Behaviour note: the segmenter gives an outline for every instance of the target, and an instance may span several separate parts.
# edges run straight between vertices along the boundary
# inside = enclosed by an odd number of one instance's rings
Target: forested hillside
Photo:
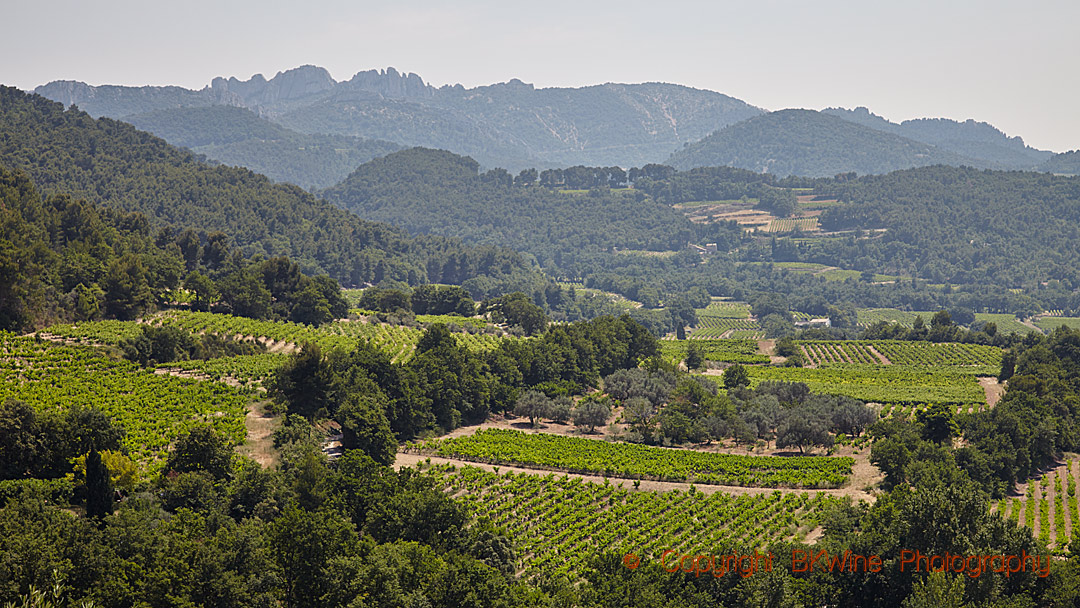
[[[127,124],[104,118],[95,120],[81,111],[66,111],[60,104],[7,87],[0,89],[0,165],[26,171],[44,194],[61,193],[129,212],[141,212],[153,227],[189,228],[203,235],[221,230],[245,255],[290,256],[308,273],[326,272],[348,286],[390,279],[414,284],[437,282],[460,284],[472,279],[476,297],[518,289],[529,291],[546,280],[519,255],[508,249],[464,247],[457,239],[434,237],[411,238],[399,228],[362,220],[292,185],[280,185],[246,169],[208,165],[197,158]]]
[[[828,108],[822,112],[881,131],[929,144],[972,160],[972,165],[982,168],[1009,169],[1032,169],[1050,157],[1052,153],[1028,147],[1019,136],[1009,137],[990,124],[969,119],[963,122],[948,119],[934,118],[907,120],[897,124],[872,113],[864,106],[853,110],[841,108]]]
[[[959,165],[975,163],[971,160],[934,146],[880,131],[833,116],[810,110],[782,110],[749,119],[722,129],[674,153],[665,163],[679,169],[709,166],[729,166],[786,176],[826,177],[848,172],[878,174],[900,169],[937,164]]]
[[[337,184],[358,166],[376,157],[398,150],[402,146],[390,142],[346,136],[310,135],[296,132],[259,117],[248,109],[230,106],[216,105],[203,107],[166,109],[128,116],[124,120],[177,146],[184,147],[223,164],[241,166],[265,175],[276,181],[294,183],[306,189],[323,188]]]
[[[1080,175],[1080,151],[1075,150],[1053,156],[1040,166],[1040,170],[1059,174],[1076,175]]]
[[[576,254],[582,256],[613,248],[664,251],[683,249],[695,230],[682,213],[655,202],[639,192],[604,188],[586,192],[562,192],[538,185],[535,171],[515,181],[507,171],[495,170],[479,174],[477,161],[443,151],[414,148],[371,161],[358,169],[341,184],[323,192],[328,200],[365,218],[401,225],[415,233],[457,235],[471,243],[508,246],[534,254],[544,264],[567,265]]]

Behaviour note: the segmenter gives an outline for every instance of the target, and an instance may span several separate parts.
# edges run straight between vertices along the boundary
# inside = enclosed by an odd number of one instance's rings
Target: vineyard
[[[986,405],[984,392],[974,374],[951,370],[941,370],[899,365],[861,365],[834,364],[820,368],[772,367],[752,366],[746,368],[753,387],[765,380],[776,380],[806,383],[812,392],[848,396],[862,401],[886,404],[888,414],[893,408],[887,406],[910,406],[934,403],[944,403],[956,406],[960,409],[981,409]]]
[[[821,493],[789,492],[737,496],[721,492],[708,494],[698,491],[647,492],[624,488],[621,483],[592,483],[576,478],[507,473],[502,475],[470,467],[441,466],[434,469],[447,491],[464,502],[477,523],[503,529],[516,543],[516,553],[521,556],[520,573],[527,578],[539,575],[565,576],[577,581],[592,558],[606,552],[635,553],[645,560],[659,562],[663,552],[672,549],[691,554],[711,553],[723,547],[763,548],[776,541],[802,538],[818,525],[828,507],[836,500]]]
[[[879,340],[875,341],[803,341],[798,343],[809,363],[818,366],[837,363],[872,364],[887,364],[911,366],[928,366],[938,370],[946,368],[956,368],[980,375],[996,375],[1000,368],[1002,352],[999,348],[985,345],[952,343],[937,343],[914,341]]]
[[[738,319],[747,319],[750,314],[750,305],[744,302],[728,301],[713,301],[705,308],[696,310],[698,316],[706,316],[719,318]]]
[[[705,359],[710,361],[749,364],[769,363],[769,356],[758,354],[757,343],[751,340],[695,340],[695,344],[700,348]],[[686,358],[688,341],[664,340],[660,342],[662,357],[673,364],[680,362]]]
[[[212,333],[235,339],[248,339],[263,338],[285,345],[315,344],[326,350],[338,348],[352,349],[361,340],[386,353],[396,362],[406,362],[412,355],[423,331],[419,328],[357,321],[339,321],[316,328],[308,325],[279,321],[264,321],[222,314],[173,310],[162,313],[150,319],[151,323],[172,326],[193,333]],[[54,326],[46,329],[42,333],[81,343],[115,345],[126,339],[139,336],[140,324],[132,321],[100,321]],[[501,340],[514,338],[497,336],[493,334],[454,332],[453,336],[458,343],[473,352],[489,351],[497,348]],[[444,318],[458,321],[463,325],[472,325],[479,320],[456,317]],[[432,317],[430,321],[442,321],[444,317]]]
[[[861,330],[880,322],[895,323],[907,328],[911,328],[914,322],[916,317],[921,316],[924,322],[929,324],[934,312],[920,311],[912,312],[889,308],[876,308],[872,309],[857,309],[857,325]]]
[[[1027,334],[1038,330],[1021,322],[1012,314],[990,313],[975,313],[976,322],[993,322],[996,326],[998,332],[1005,334],[1014,333]]]
[[[764,231],[771,233],[778,233],[791,232],[797,230],[806,232],[811,231],[815,231],[819,229],[818,218],[814,217],[808,218],[795,218],[773,219]]]
[[[227,357],[204,360],[193,360],[179,361],[158,365],[157,369],[164,371],[176,371],[196,373],[215,381],[222,381],[233,379],[245,385],[257,385],[269,379],[277,369],[285,363],[287,356],[282,354],[265,353],[261,354]]]
[[[698,316],[698,327],[694,329],[689,337],[693,339],[721,339],[729,332],[734,330],[763,333],[756,321],[745,319],[740,319],[705,316]]]
[[[1033,322],[1039,328],[1048,333],[1061,326],[1064,325],[1072,329],[1080,329],[1080,317],[1040,317]]]
[[[530,434],[515,430],[483,429],[472,435],[431,441],[421,444],[420,450],[440,456],[490,463],[515,464],[616,477],[724,485],[772,487],[801,487],[816,488],[841,486],[851,472],[853,459],[845,457],[769,457],[734,455],[646,446],[638,444],[619,443],[542,433]]]
[[[7,335],[0,338],[0,400],[18,399],[39,410],[79,407],[96,407],[111,417],[127,431],[122,445],[136,458],[147,464],[158,462],[173,439],[195,424],[210,423],[231,442],[241,443],[245,438],[244,415],[251,393],[219,383],[200,381],[150,373],[133,364],[103,358],[94,349],[81,346],[65,346]]]
[[[1038,479],[1029,480],[1023,498],[1004,497],[995,506],[996,511],[1017,524],[1027,526],[1043,542],[1053,549],[1056,554],[1063,554],[1075,527],[1080,523],[1080,510],[1078,506],[1076,481],[1080,476],[1080,462],[1070,459],[1063,465],[1051,470]]]

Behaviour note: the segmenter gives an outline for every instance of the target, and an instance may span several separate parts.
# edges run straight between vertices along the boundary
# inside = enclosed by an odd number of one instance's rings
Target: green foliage
[[[408,238],[400,229],[364,221],[291,185],[277,184],[246,169],[204,164],[197,158],[127,124],[104,118],[94,120],[81,111],[66,111],[62,105],[6,87],[0,90],[0,133],[8,143],[0,155],[0,164],[27,171],[34,182],[45,191],[67,193],[111,208],[142,213],[142,228],[172,226],[202,234],[227,233],[236,248],[246,255],[289,256],[307,274],[326,274],[349,286],[388,279],[415,284],[434,282],[459,284],[474,277],[484,279],[472,287],[474,295],[486,296],[493,292],[504,293],[545,281],[517,254],[505,249],[462,247],[459,242],[439,237]],[[114,275],[114,308],[127,316],[135,312],[143,300],[139,277],[124,280],[117,271]]]

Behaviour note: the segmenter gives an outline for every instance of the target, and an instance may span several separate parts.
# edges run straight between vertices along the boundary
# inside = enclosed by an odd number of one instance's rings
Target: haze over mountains
[[[91,115],[119,118],[225,164],[237,164],[310,189],[325,188],[338,183],[361,163],[403,147],[424,146],[470,156],[486,168],[501,167],[511,170],[579,165],[632,167],[664,162],[681,169],[725,165],[781,175],[830,176],[842,173],[876,174],[934,164],[996,169],[1076,173],[1075,160],[1026,146],[1022,139],[975,120],[923,119],[892,123],[864,108],[768,112],[727,95],[669,83],[606,84],[577,88],[536,88],[519,80],[467,89],[460,85],[433,87],[416,74],[403,74],[394,69],[361,71],[347,81],[336,82],[324,68],[304,65],[267,79],[258,74],[247,80],[216,77],[206,88],[94,86],[74,81],[57,81],[38,87],[35,92],[66,105],[74,104]]]

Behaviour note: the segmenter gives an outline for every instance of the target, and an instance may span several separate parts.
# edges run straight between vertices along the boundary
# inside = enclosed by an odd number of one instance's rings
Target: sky
[[[0,40],[0,83],[27,90],[59,78],[96,84],[206,86],[214,76],[267,76],[307,63],[326,67],[336,80],[346,80],[359,71],[392,66],[402,72],[413,72],[435,86],[460,83],[468,87],[518,79],[541,87],[660,81],[719,91],[767,110],[864,106],[892,121],[936,117],[989,122],[1011,136],[1021,135],[1028,145],[1058,152],[1080,148],[1080,3],[1076,0],[909,0],[883,3],[864,0],[609,1],[417,0],[369,1],[186,0],[179,2],[112,0],[5,1],[6,33]]]

